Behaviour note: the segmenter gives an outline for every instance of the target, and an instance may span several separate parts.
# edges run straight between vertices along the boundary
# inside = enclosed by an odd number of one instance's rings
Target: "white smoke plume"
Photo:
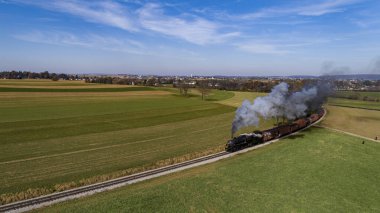
[[[284,110],[284,104],[287,98],[288,90],[288,84],[283,82],[274,87],[271,92],[268,96],[260,97],[256,98],[253,103],[253,107],[252,105],[253,110],[266,119],[268,119],[272,117],[278,117],[283,116]]]
[[[259,118],[253,107],[253,104],[248,100],[244,100],[241,106],[241,107],[238,108],[236,112],[235,118],[232,125],[232,134],[233,134],[241,128],[243,127],[250,126],[258,126],[259,122]]]
[[[374,59],[370,62],[370,67],[369,69],[372,74],[380,74],[380,56]]]
[[[308,107],[307,103],[311,100],[315,98],[317,95],[317,90],[316,86],[308,89],[302,89],[302,91],[296,92],[290,95],[290,96],[286,101],[285,106],[285,110],[283,116],[284,116],[288,119],[292,120],[306,115],[306,110],[307,112]]]
[[[324,76],[328,76],[345,75],[350,74],[350,67],[346,66],[336,66],[336,64],[332,61],[325,61],[322,65],[322,75]]]
[[[315,103],[320,104],[319,98],[318,87],[305,88],[298,92],[290,93],[288,83],[282,82],[274,87],[271,92],[266,96],[257,98],[252,102],[245,100],[242,104],[242,106],[237,109],[235,117],[232,124],[232,135],[238,131],[241,128],[249,126],[259,126],[260,117],[266,119],[275,118],[279,118],[283,117],[292,120],[306,115],[307,110]]]

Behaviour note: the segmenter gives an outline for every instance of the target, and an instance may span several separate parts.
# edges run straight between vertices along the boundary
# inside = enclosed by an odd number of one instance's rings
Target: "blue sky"
[[[380,0],[374,0],[213,0],[177,1],[112,0],[106,1],[62,0],[0,0],[0,70],[24,70],[75,73],[117,73],[189,75],[316,75],[327,73],[380,73]]]

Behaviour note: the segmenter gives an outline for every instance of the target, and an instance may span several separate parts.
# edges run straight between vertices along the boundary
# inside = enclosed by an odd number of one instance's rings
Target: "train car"
[[[290,131],[291,133],[297,131],[299,129],[298,124],[293,122],[293,123],[289,125],[290,129]]]
[[[263,131],[262,136],[262,140],[263,142],[268,141],[274,138],[274,136],[272,132],[270,131]]]
[[[299,119],[293,122],[295,124],[299,127],[298,128],[297,130],[301,129],[305,127],[309,124],[309,120],[305,118],[300,118],[302,119]]]
[[[296,126],[291,124],[286,124],[288,125],[283,125],[279,126],[266,130],[263,131],[263,141],[267,141],[287,135],[293,132],[296,128]]]
[[[271,140],[278,137],[279,133],[279,131],[277,127],[272,128],[267,130],[262,131],[263,139],[264,142],[267,141]]]
[[[319,109],[321,110],[318,110],[318,114],[320,118],[323,117],[323,116],[325,112],[323,109]]]
[[[278,137],[283,137],[281,136],[287,135],[291,133],[291,125],[287,124],[289,125],[285,125],[279,126],[277,127],[278,131],[279,132]]]
[[[313,114],[309,117],[310,123],[313,123],[317,121],[320,117],[318,114]]]

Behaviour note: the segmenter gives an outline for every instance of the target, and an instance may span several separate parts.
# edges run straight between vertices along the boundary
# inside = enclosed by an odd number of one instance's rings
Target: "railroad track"
[[[236,152],[230,153],[225,151],[202,157],[194,159],[184,162],[136,174],[115,179],[110,180],[103,182],[68,190],[34,198],[20,201],[0,206],[0,212],[22,212],[64,201],[108,190],[132,183],[141,181],[185,169],[209,163],[241,153],[242,153],[265,146],[278,141],[279,138],[254,146],[246,148]],[[326,109],[324,115],[317,121],[302,129],[281,138],[284,138],[293,135],[318,123],[323,119],[326,114]]]
[[[22,209],[24,208],[49,202],[72,196],[77,195],[83,194],[89,192],[107,188],[115,185],[126,184],[131,181],[160,174],[165,172],[192,165],[209,160],[232,154],[224,151],[218,153],[199,158],[176,164],[144,172],[120,178],[115,179],[100,183],[81,187],[61,192],[51,194],[44,196],[39,197],[21,201],[0,206],[0,212],[5,212],[12,211],[19,212],[26,211],[29,209]]]

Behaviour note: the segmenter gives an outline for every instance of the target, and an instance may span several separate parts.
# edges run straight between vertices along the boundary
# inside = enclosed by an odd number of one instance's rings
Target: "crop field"
[[[358,99],[363,99],[365,97],[373,98],[375,99],[379,98],[380,100],[380,92],[376,92],[358,91],[337,91],[336,94],[337,95],[341,97],[352,97],[354,96],[360,98]]]
[[[331,106],[327,106],[328,113],[321,125],[345,131],[371,138],[375,138],[377,135],[380,139],[380,111],[374,110],[370,110],[351,108],[345,107]]]
[[[59,204],[37,211],[46,212],[123,212],[252,212],[378,212],[380,208],[380,182],[378,178],[380,174],[380,143],[367,141],[362,145],[362,139],[314,127],[296,135],[257,150],[215,163],[128,186],[115,190],[80,199]]]
[[[155,89],[148,87],[117,87],[93,88],[27,88],[21,87],[23,88],[11,87],[0,87],[0,92],[118,92],[139,91],[151,91]]]
[[[213,101],[201,101],[199,96],[183,97],[175,94],[170,90],[157,88],[142,90],[105,91],[105,89],[118,89],[118,87],[94,86],[82,92],[83,88],[74,89],[56,88],[62,86],[65,82],[37,81],[26,81],[29,87],[16,86],[22,90],[0,92],[0,192],[3,202],[14,194],[31,189],[29,194],[38,195],[99,181],[163,165],[194,156],[220,151],[230,136],[230,125],[236,108]],[[234,93],[222,91],[213,91],[208,98],[221,101],[227,98],[233,97]],[[259,128],[267,128],[274,124],[268,120]],[[41,87],[42,91],[26,91],[32,87]],[[139,88],[122,86],[121,89]],[[84,84],[79,82],[68,82],[72,84]],[[65,92],[51,92],[63,89]],[[42,87],[45,82],[50,86]],[[9,84],[18,84],[18,80]],[[17,197],[24,197],[23,193]],[[2,84],[7,83],[1,79]]]
[[[365,109],[380,110],[380,102],[366,101],[359,100],[355,100],[339,98],[329,98],[328,103],[329,105],[346,107],[357,108]]]
[[[0,79],[0,87],[23,88],[67,88],[65,89],[72,88],[77,88],[75,89],[82,88],[111,88],[118,87],[116,88],[125,87],[132,87],[128,85],[103,84],[92,84],[86,83],[83,81],[72,81],[66,80],[58,81],[54,81],[47,79],[38,79],[40,80],[34,79]]]
[[[250,101],[252,101],[256,98],[260,96],[264,96],[268,94],[265,93],[251,92],[234,92],[235,95],[233,97],[219,101],[219,103],[226,105],[237,107],[238,107],[241,105],[242,101],[246,99]]]
[[[212,90],[210,94],[205,97],[205,100],[208,101],[218,101],[230,99],[234,97],[235,96],[235,92],[227,91],[216,90]],[[198,95],[200,95],[199,93]]]

